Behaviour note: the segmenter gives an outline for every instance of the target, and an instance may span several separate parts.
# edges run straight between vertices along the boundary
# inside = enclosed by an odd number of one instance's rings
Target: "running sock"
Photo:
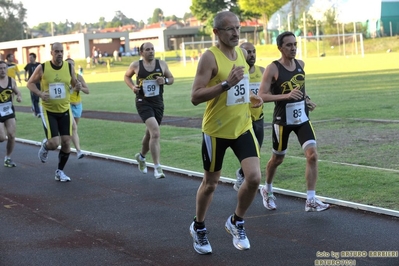
[[[244,175],[242,168],[240,168],[239,173],[241,176],[245,176]]]
[[[63,170],[68,160],[70,153],[66,153],[61,150],[60,151],[58,157],[59,160],[58,167],[59,170]]]
[[[234,213],[233,217],[232,215],[231,223],[235,225],[237,221],[243,221],[244,219],[243,218],[238,216]]]
[[[143,156],[140,152],[140,158],[141,160],[145,160],[145,156]]]
[[[205,222],[197,222],[196,217],[194,217],[194,229],[196,230],[200,229],[204,229],[205,227]]]
[[[268,193],[273,193],[273,186],[271,182],[271,184],[267,184],[266,182],[266,189]]]
[[[307,193],[307,199],[309,200],[315,197],[315,190],[308,190]]]

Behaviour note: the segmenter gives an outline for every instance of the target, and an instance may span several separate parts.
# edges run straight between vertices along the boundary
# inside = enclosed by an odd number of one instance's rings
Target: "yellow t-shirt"
[[[67,111],[70,107],[70,92],[69,85],[71,81],[71,76],[68,62],[63,62],[63,65],[58,69],[54,69],[50,61],[44,62],[44,71],[41,82],[41,90],[49,94],[49,101],[44,101],[40,100],[42,106],[45,110],[56,113],[62,113]]]
[[[79,103],[81,102],[81,98],[80,91],[76,91],[71,88],[70,93],[70,102],[73,103]],[[80,74],[76,73],[76,77],[78,80],[78,75]]]
[[[261,82],[263,73],[261,71],[260,67],[255,65],[255,67],[254,65],[255,71],[252,73],[250,73],[250,88],[254,94],[258,94],[260,83]],[[263,109],[262,107],[256,108],[252,108],[250,107],[252,121],[256,121],[262,118],[263,118]]]
[[[228,59],[215,45],[208,50],[214,54],[218,68],[218,72],[215,77],[212,78],[207,85],[207,87],[211,87],[226,80],[233,66],[244,66],[244,74],[245,78],[229,90],[212,99],[207,101],[202,124],[202,129],[205,134],[214,137],[228,139],[235,139],[237,138],[252,127],[252,122],[250,118],[249,101],[249,75],[246,60],[241,48],[236,47],[237,59],[233,61]]]
[[[8,76],[14,79],[16,78],[16,74],[19,73],[19,70],[17,65],[12,63],[7,63],[7,76]]]

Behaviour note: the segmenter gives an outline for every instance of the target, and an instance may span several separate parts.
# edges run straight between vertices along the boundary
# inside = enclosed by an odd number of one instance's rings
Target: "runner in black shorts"
[[[4,160],[4,166],[12,168],[12,167],[16,167],[16,163],[12,162],[11,156],[15,143],[16,127],[15,110],[13,104],[13,94],[15,94],[17,102],[21,102],[21,94],[17,87],[15,80],[12,78],[7,76],[7,63],[3,61],[0,61],[0,142],[7,140],[6,150],[6,154]]]
[[[135,154],[135,159],[137,160],[139,169],[142,173],[147,173],[147,169],[145,156],[150,150],[154,165],[154,175],[157,179],[165,177],[160,162],[160,127],[164,112],[164,105],[163,100],[164,86],[173,84],[174,80],[172,73],[170,71],[166,62],[162,60],[155,59],[154,55],[155,53],[153,43],[147,42],[141,45],[139,49],[142,59],[131,64],[125,74],[124,80],[127,85],[136,95],[136,107],[139,115],[146,126],[146,131],[142,141],[142,147],[140,153]],[[136,74],[136,85],[131,79]]]
[[[203,136],[201,153],[204,169],[204,176],[197,190],[195,215],[189,229],[195,251],[200,254],[208,254],[214,252],[208,239],[205,223],[207,211],[209,209],[220,178],[224,155],[227,148],[231,148],[239,161],[245,175],[245,179],[237,194],[237,201],[234,209],[226,220],[224,229],[230,234],[234,247],[240,250],[250,249],[250,242],[246,234],[245,225],[245,215],[248,209],[256,195],[259,186],[261,175],[259,153],[259,146],[252,127],[251,108],[262,110],[263,100],[251,91],[249,73],[246,59],[247,53],[245,49],[238,47],[240,32],[240,21],[237,15],[229,11],[217,12],[213,22],[213,32],[217,37],[219,43],[211,47],[202,55],[199,61],[191,92],[191,101],[195,106],[204,103],[205,107],[202,123]]]
[[[295,59],[297,46],[296,37],[292,32],[283,32],[277,38],[277,46],[281,53],[281,58],[268,65],[262,79],[259,94],[265,102],[274,102],[275,104],[273,119],[272,142],[273,140],[273,153],[266,167],[266,184],[261,188],[261,192],[263,199],[263,203],[266,209],[273,210],[277,208],[273,191],[272,182],[278,166],[283,162],[286,152],[290,133],[294,132],[298,138],[306,157],[306,167],[305,176],[307,184],[307,198],[305,207],[305,211],[322,211],[329,208],[329,204],[325,204],[315,197],[315,193],[316,184],[318,173],[318,159],[315,134],[309,118],[309,111],[314,110],[316,106],[310,99],[305,90],[305,82],[304,61]]]
[[[64,168],[69,158],[73,118],[70,107],[70,86],[75,90],[81,90],[82,84],[76,79],[76,75],[73,66],[67,62],[63,61],[64,50],[62,43],[54,43],[51,47],[51,51],[52,59],[36,67],[35,71],[29,79],[27,85],[29,90],[40,97],[40,105],[42,117],[41,116],[46,138],[43,140],[38,156],[42,163],[46,163],[48,156],[48,151],[57,149],[60,144],[61,146],[58,156],[58,166],[55,172],[55,181],[66,182],[72,180],[64,172]],[[41,91],[36,86],[37,82],[42,84]]]
[[[253,44],[248,42],[244,42],[239,46],[247,51],[246,61],[249,67],[249,85],[252,92],[257,95],[259,91],[260,84],[265,68],[257,65],[255,65],[256,61],[256,50]],[[251,112],[252,126],[260,148],[261,148],[263,142],[264,136],[264,119],[263,108],[250,108]],[[244,181],[245,176],[241,167],[236,171],[236,177],[237,179],[233,186],[233,187],[237,192]]]

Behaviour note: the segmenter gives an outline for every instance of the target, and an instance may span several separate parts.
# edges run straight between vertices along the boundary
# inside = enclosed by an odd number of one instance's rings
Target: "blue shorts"
[[[82,115],[82,103],[78,103],[80,104],[70,104],[72,113],[74,118],[80,118]]]

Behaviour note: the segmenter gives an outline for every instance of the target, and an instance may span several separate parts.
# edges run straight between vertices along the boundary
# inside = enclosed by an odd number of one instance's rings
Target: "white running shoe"
[[[190,232],[191,237],[192,235],[193,241],[193,246],[196,252],[200,254],[208,254],[212,253],[212,249],[207,237],[208,232],[207,232],[206,228],[202,229],[199,229],[195,230],[194,227],[194,223],[193,221],[189,228]]]
[[[135,156],[135,158],[138,164],[138,168],[142,174],[143,173],[146,174],[147,172],[147,168],[145,159],[145,157],[143,161],[140,157],[140,153],[137,153]]]
[[[165,178],[165,174],[164,174],[162,169],[159,165],[157,168],[154,168],[154,175],[156,179],[158,179]]]
[[[71,181],[70,177],[69,177],[61,170],[57,169],[55,172],[55,179],[56,181],[65,182]]]
[[[318,199],[314,197],[309,200],[306,200],[305,211],[308,212],[318,212],[326,210],[330,208],[330,205],[322,202]]]
[[[78,152],[77,150],[77,157],[78,159],[82,159],[85,155],[80,149]]]
[[[231,223],[232,214],[227,220],[225,224],[225,228],[227,232],[233,236],[233,244],[237,249],[242,250],[246,250],[250,249],[250,244],[248,238],[247,238],[244,226],[244,221],[237,221],[235,225]]]
[[[47,161],[48,155],[48,150],[44,147],[47,141],[47,139],[43,139],[41,146],[38,153],[38,156],[42,163],[45,163]]]
[[[18,166],[16,165],[17,164],[13,162],[11,158],[6,159],[4,161],[4,165],[5,167],[9,167],[10,168]]]
[[[244,176],[240,174],[240,172],[241,168],[239,168],[236,172],[236,177],[237,179],[235,183],[234,184],[233,188],[237,191],[238,191],[244,181]]]
[[[263,200],[263,204],[266,209],[271,210],[276,210],[277,207],[275,201],[276,201],[276,197],[272,194],[274,193],[268,193],[266,189],[266,186],[262,186],[260,190]]]

